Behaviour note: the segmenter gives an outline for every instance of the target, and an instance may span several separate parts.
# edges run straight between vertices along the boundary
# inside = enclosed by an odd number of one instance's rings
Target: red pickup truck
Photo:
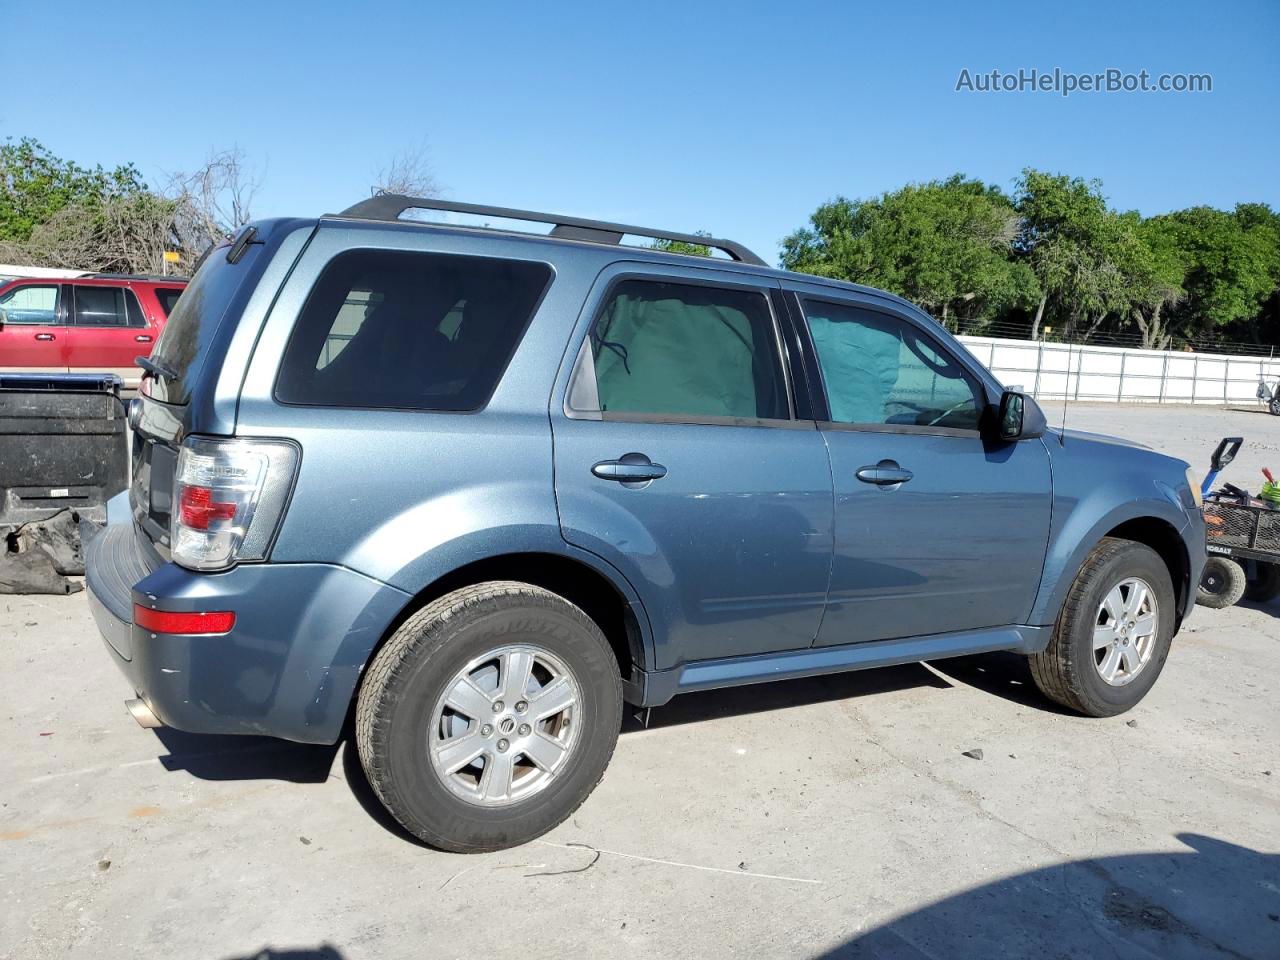
[[[184,278],[96,274],[72,279],[21,278],[0,284],[0,372],[29,372],[116,373],[129,389],[136,389],[142,374],[134,362],[135,357],[149,355],[169,314],[186,285]]]

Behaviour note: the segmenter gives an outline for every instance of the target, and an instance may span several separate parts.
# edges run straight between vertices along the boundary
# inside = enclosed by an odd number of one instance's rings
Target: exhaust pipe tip
[[[141,728],[154,729],[165,727],[163,723],[158,719],[147,704],[139,698],[125,700],[125,707]]]

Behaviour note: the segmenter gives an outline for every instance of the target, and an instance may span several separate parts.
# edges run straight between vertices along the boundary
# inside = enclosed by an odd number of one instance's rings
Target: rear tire
[[[1029,657],[1032,675],[1039,689],[1053,701],[1090,717],[1107,717],[1127,711],[1143,698],[1160,674],[1169,651],[1177,614],[1170,573],[1159,555],[1141,543],[1105,537],[1087,557],[1070,590],[1046,650]]]
[[[523,844],[552,829],[577,809],[601,779],[613,752],[621,723],[621,683],[616,659],[600,628],[580,609],[559,596],[529,584],[502,581],[485,583],[449,593],[415,613],[396,631],[369,665],[358,699],[355,722],[357,750],[373,790],[392,816],[409,832],[433,846],[455,852],[485,852]]]
[[[1265,603],[1280,595],[1280,564],[1263,562],[1257,562],[1255,577],[1248,579],[1244,592],[1244,597],[1254,602]]]
[[[1280,416],[1280,397],[1275,397],[1269,401],[1269,410],[1272,415]]]
[[[1212,555],[1207,559],[1197,591],[1196,603],[1212,609],[1223,609],[1234,605],[1245,595],[1247,584],[1246,574],[1242,566],[1231,558]]]

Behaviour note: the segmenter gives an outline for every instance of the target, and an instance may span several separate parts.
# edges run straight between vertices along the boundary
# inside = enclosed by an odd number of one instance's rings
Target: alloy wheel
[[[1109,685],[1122,686],[1132,682],[1148,664],[1155,649],[1159,624],[1157,599],[1149,584],[1140,578],[1132,577],[1123,580],[1110,590],[1098,607],[1093,636],[1094,662],[1100,676]]]
[[[455,674],[440,697],[433,712],[427,747],[433,771],[452,793],[478,806],[503,806],[522,800],[547,788],[563,773],[578,739],[577,711],[582,698],[579,682],[565,663],[544,649],[529,645],[508,645],[475,658]]]

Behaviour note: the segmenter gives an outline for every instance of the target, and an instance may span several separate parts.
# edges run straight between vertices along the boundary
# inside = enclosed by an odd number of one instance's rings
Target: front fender
[[[1169,525],[1180,537],[1190,553],[1188,544],[1190,519],[1181,507],[1160,496],[1158,486],[1149,480],[1154,496],[1124,499],[1108,483],[1101,484],[1076,503],[1059,506],[1055,495],[1054,523],[1042,579],[1030,620],[1033,625],[1048,625],[1055,622],[1075,578],[1089,554],[1107,534],[1126,522],[1143,519],[1157,519]],[[1063,522],[1057,522],[1061,511]]]

